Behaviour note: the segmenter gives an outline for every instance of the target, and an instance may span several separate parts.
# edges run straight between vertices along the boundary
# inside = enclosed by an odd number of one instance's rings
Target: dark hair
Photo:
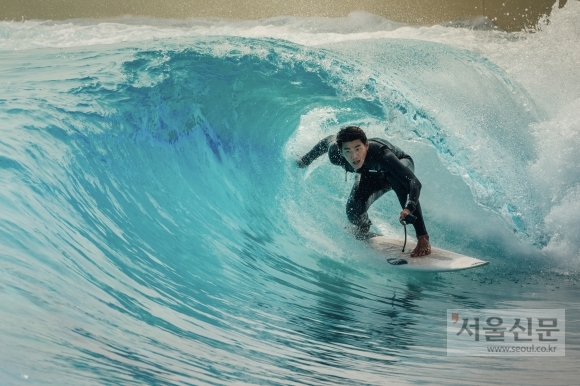
[[[341,129],[338,133],[336,139],[337,144],[340,150],[342,147],[342,143],[349,142],[357,140],[361,140],[363,144],[367,145],[367,138],[365,132],[361,128],[354,126],[348,126]]]

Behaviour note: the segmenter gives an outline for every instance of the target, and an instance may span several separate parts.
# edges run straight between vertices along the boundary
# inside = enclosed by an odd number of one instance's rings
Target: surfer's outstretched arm
[[[330,146],[335,140],[336,135],[331,135],[326,137],[316,144],[307,154],[302,157],[297,159],[297,163],[300,168],[304,168],[311,164],[315,160],[322,155],[328,152]]]

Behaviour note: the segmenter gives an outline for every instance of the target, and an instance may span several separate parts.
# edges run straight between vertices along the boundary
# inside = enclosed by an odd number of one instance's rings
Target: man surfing
[[[346,172],[356,173],[356,179],[346,205],[346,211],[349,221],[355,225],[355,235],[363,240],[368,233],[371,225],[367,212],[371,204],[385,193],[392,189],[396,194],[403,209],[400,214],[400,221],[404,221],[407,216],[411,214],[416,218],[413,224],[418,241],[416,248],[411,252],[411,257],[427,256],[432,252],[419,201],[421,184],[414,174],[414,163],[411,157],[405,153],[398,147],[383,139],[377,138],[367,139],[365,132],[361,128],[354,126],[349,126],[340,130],[336,136],[332,135],[323,139],[309,152],[297,160],[299,168],[305,168],[324,153],[328,153],[330,161],[335,165],[344,167]]]

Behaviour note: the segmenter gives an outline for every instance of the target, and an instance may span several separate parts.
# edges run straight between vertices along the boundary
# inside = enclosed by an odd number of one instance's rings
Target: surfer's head
[[[354,169],[359,169],[363,166],[367,153],[369,145],[366,135],[361,128],[354,126],[349,126],[340,130],[337,135],[336,141],[342,155]]]

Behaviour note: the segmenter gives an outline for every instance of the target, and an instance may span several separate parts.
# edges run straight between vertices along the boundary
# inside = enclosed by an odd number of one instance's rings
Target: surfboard
[[[416,242],[408,240],[405,248],[405,252],[402,251],[404,241],[399,239],[390,238],[380,235],[371,234],[365,241],[373,248],[386,258],[387,262],[393,266],[401,269],[423,271],[439,272],[463,270],[483,266],[490,262],[460,254],[439,248],[431,247],[431,254],[423,257],[411,257],[410,254],[416,246]]]

